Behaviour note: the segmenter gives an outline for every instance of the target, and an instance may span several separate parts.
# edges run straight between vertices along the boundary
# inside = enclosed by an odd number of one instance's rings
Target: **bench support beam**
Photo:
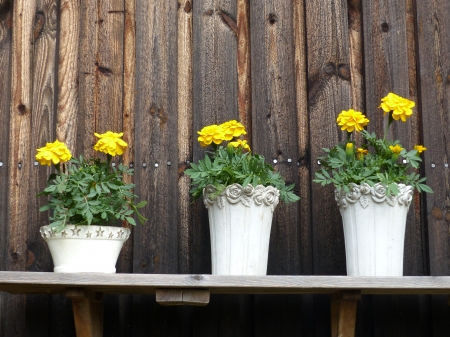
[[[68,288],[66,291],[66,297],[71,298],[77,337],[103,337],[103,293],[95,293],[84,288]]]
[[[354,337],[355,333],[357,302],[361,296],[361,291],[340,291],[333,294],[331,300],[331,337]]]
[[[205,306],[209,303],[210,297],[210,291],[206,289],[156,289],[156,302],[164,306],[182,305],[199,306]]]

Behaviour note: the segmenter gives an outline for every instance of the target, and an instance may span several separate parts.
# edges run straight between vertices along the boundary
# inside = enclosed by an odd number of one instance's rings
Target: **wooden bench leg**
[[[357,302],[361,296],[361,291],[341,291],[332,295],[331,302],[331,337],[354,337],[355,333]]]
[[[72,305],[74,317],[76,332],[77,337],[103,337],[103,293],[95,293],[83,288],[68,288],[66,291],[66,296],[72,300]]]

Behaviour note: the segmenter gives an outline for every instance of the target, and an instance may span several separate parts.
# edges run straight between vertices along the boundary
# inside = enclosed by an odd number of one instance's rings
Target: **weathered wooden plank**
[[[142,200],[147,200],[148,204],[142,211],[149,219],[145,226],[139,226],[134,229],[133,271],[140,273],[178,273],[178,235],[177,226],[178,212],[174,206],[178,204],[178,187],[176,162],[178,158],[177,138],[175,134],[178,128],[177,85],[177,0],[169,1],[144,1],[136,2],[136,70],[136,82],[137,94],[136,98],[135,159],[136,174],[135,179],[136,186],[135,190]],[[178,308],[165,309],[155,304],[153,296],[133,296],[133,334],[137,335],[159,333],[166,336],[178,335],[179,327],[169,323],[171,315],[176,315]]]
[[[237,0],[207,0],[193,2],[193,109],[194,113],[193,124],[193,158],[195,162],[204,156],[205,152],[199,145],[197,141],[197,131],[207,125],[214,124],[220,124],[228,120],[234,119],[239,120],[238,99],[238,64],[237,57],[238,53],[237,32]],[[237,297],[221,296],[214,296],[207,308],[194,308],[192,328],[194,336],[206,336],[235,335],[240,325],[239,316],[243,313],[240,307],[245,299]],[[211,273],[211,257],[209,227],[207,213],[202,200],[197,200],[192,209],[193,218],[192,235],[192,272]],[[239,322],[231,326],[230,322]],[[209,322],[206,326],[205,319]],[[225,327],[224,331],[220,330]]]
[[[194,137],[192,128],[193,118],[193,57],[192,2],[188,0],[178,8],[178,82],[177,90],[178,118],[178,218],[178,233],[179,237],[178,258],[178,273],[191,273],[192,265],[191,251],[192,235],[191,223],[192,223],[190,191],[190,178],[183,173],[192,157],[192,141]]]
[[[450,28],[446,22],[450,16],[450,5],[448,1],[437,0],[437,1],[416,3],[417,12],[418,72],[420,76],[420,85],[422,118],[423,140],[428,149],[425,153],[423,171],[427,178],[427,183],[434,189],[434,194],[426,194],[426,221],[428,227],[429,266],[431,275],[450,275],[449,257],[450,253],[448,225],[450,221],[450,206],[448,192],[450,188],[450,171],[449,167],[450,147],[449,139],[450,111],[449,79],[450,69],[450,61],[447,56],[450,52]],[[448,319],[450,312],[444,296],[433,296],[431,306],[433,331],[437,331],[436,335],[442,336],[450,334],[450,325]]]
[[[164,306],[181,305],[204,306],[208,304],[210,298],[210,294],[208,290],[188,289],[156,289],[156,302]]]
[[[313,259],[311,209],[312,204],[311,197],[311,187],[310,142],[309,119],[308,106],[307,69],[306,30],[306,21],[305,0],[295,0],[293,4],[294,8],[293,23],[294,27],[295,63],[295,77],[296,101],[298,132],[298,155],[297,164],[299,175],[299,194],[300,198],[299,205],[299,220],[298,224],[299,230],[300,264],[301,274],[306,275],[313,275]],[[314,330],[314,313],[311,309],[314,305],[313,296],[303,296],[301,300],[301,325],[302,335],[307,336]]]
[[[307,294],[311,293],[324,294],[330,294],[340,290],[361,290],[361,294],[443,294],[450,293],[450,276],[415,276],[393,277],[362,277],[340,276],[234,276],[212,275],[170,274],[118,274],[84,273],[65,274],[59,273],[0,271],[0,291],[4,291],[18,294],[31,294],[48,293],[63,294],[67,288],[86,288],[96,292],[115,294],[154,294],[157,289],[209,289],[211,294]]]
[[[79,113],[77,133],[77,155],[82,154],[87,157],[92,157],[94,152],[93,147],[95,143],[95,138],[93,135],[96,130],[97,99],[98,95],[97,79],[99,74],[96,64],[96,57],[98,49],[98,35],[97,30],[100,23],[98,19],[98,0],[82,0],[80,6],[80,25],[79,54]]]
[[[252,97],[251,86],[251,65],[250,42],[250,9],[249,0],[237,0],[237,33],[237,64],[238,86],[238,106],[240,122],[244,125],[247,131],[246,138],[251,147],[252,143],[251,138],[252,132],[251,95]]]
[[[39,208],[46,203],[46,198],[36,198],[36,194],[46,188],[48,176],[54,169],[49,167],[45,167],[37,164],[34,159],[35,149],[44,146],[48,142],[53,142],[55,138],[57,76],[56,71],[57,41],[57,30],[59,15],[57,0],[37,0],[34,20],[33,35],[33,95],[30,145],[30,193],[27,201],[29,213],[27,248],[27,270],[36,271],[52,271],[52,260],[48,249],[40,234],[39,227],[48,224],[48,213],[39,212]],[[41,323],[51,321],[50,306],[50,299],[48,295],[28,296],[26,306],[26,324],[27,333],[36,336],[50,336],[49,325]]]
[[[12,43],[11,39],[12,27],[12,1],[1,0],[0,3],[0,78],[3,78],[0,82],[0,97],[3,97],[0,101],[0,120],[3,121],[0,125],[0,220],[0,266],[1,270],[6,270],[7,248],[7,244],[8,218],[7,214],[8,200],[8,180],[9,136],[10,114],[11,80],[11,53]],[[4,303],[9,295],[0,294],[0,331],[4,331],[6,313],[8,309]]]
[[[109,0],[107,1],[99,1],[97,6],[97,38],[98,44],[94,61],[96,76],[95,107],[96,111],[95,116],[95,131],[102,133],[109,131],[122,132],[123,90],[123,73],[124,67],[123,63],[124,53],[124,21],[125,15],[124,0]],[[112,159],[119,162],[119,157]]]
[[[30,144],[32,105],[32,57],[33,27],[36,2],[32,1],[15,1],[13,6],[12,29],[12,52],[10,117],[9,134],[10,141],[9,146],[9,160],[8,167],[9,181],[7,230],[6,235],[7,239],[6,250],[6,270],[25,270],[27,259],[27,248],[26,244],[27,238],[28,216],[27,202],[29,194],[29,175],[31,167]],[[5,302],[8,309],[6,313],[4,329],[6,335],[26,336],[25,313],[26,309],[24,296],[7,297]]]
[[[124,7],[125,11],[124,15],[123,48],[123,97],[122,130],[124,134],[123,139],[127,142],[128,146],[122,157],[123,164],[129,167],[134,167],[134,162],[135,140],[134,136],[135,130],[135,90],[136,68],[136,21],[135,17],[136,5],[136,0],[124,0]],[[105,303],[110,303],[114,300],[117,303],[113,306],[108,305],[105,309],[105,314],[108,317],[114,317],[117,323],[106,326],[105,330],[113,336],[131,336],[133,330],[129,328],[132,317],[132,296],[128,295],[121,295],[117,298],[110,299],[110,295],[105,297]],[[132,273],[133,267],[133,235],[130,240],[127,240],[122,248],[117,264],[117,271],[123,273]],[[134,178],[126,176],[124,180],[130,183],[134,182]],[[121,225],[132,229],[133,226],[124,221]]]
[[[193,158],[195,162],[204,156],[204,151],[197,142],[197,131],[207,125],[214,124],[219,124],[228,120],[239,118],[237,100],[237,45],[235,33],[222,17],[222,12],[233,21],[236,16],[236,2],[232,0],[208,0],[195,3],[193,7],[193,39],[194,43],[193,54],[193,111],[195,112],[193,122]],[[194,204],[193,213],[194,218],[192,243],[194,248],[193,255],[193,272],[207,273],[211,271],[209,230],[206,210],[202,202],[198,201]]]
[[[75,154],[75,149],[77,129],[78,97],[78,51],[80,27],[80,0],[62,0],[60,6],[60,21],[58,79],[58,92],[57,121],[56,134],[59,141],[65,142],[70,150]]]
[[[381,109],[379,109],[380,99],[389,93],[393,92],[416,101],[416,82],[414,53],[414,40],[407,35],[407,6],[405,0],[396,1],[366,1],[363,6],[365,71],[366,105],[366,114],[370,121],[368,129],[376,132],[381,137],[387,124],[387,118],[383,118]],[[376,335],[394,334],[401,336],[412,336],[420,334],[420,305],[415,298],[405,299],[380,297],[373,300],[374,310],[374,330]],[[405,241],[405,255],[404,270],[406,275],[422,275],[426,272],[423,268],[422,236],[420,234],[420,202],[415,202],[408,214]],[[415,145],[420,143],[419,114],[416,110],[412,117],[405,123],[397,122],[392,124],[388,137],[392,139],[400,139],[403,146],[409,150]],[[403,319],[405,312],[409,312],[409,316],[416,316],[415,320]],[[409,26],[410,31],[415,29],[410,21]],[[418,194],[414,201],[419,201]]]
[[[317,158],[323,154],[322,147],[331,147],[343,140],[343,133],[339,130],[334,122],[338,114],[343,110],[351,107],[351,88],[348,75],[349,61],[349,46],[347,12],[347,5],[345,1],[335,1],[330,4],[319,1],[306,1],[306,22],[307,28],[309,101],[311,152],[311,166],[312,174],[320,168]],[[314,274],[346,274],[343,233],[340,215],[334,201],[333,186],[325,188],[316,184],[312,184],[311,197],[313,201],[321,200],[321,203],[313,202],[312,209],[314,260]]]
[[[315,1],[306,1],[306,38],[308,54],[308,102],[310,122],[310,155],[311,175],[320,168],[317,158],[324,154],[321,148],[329,148],[343,140],[344,135],[335,124],[336,117],[343,110],[350,109],[352,102],[350,76],[349,38],[347,1],[335,1],[331,2]],[[311,211],[313,258],[314,274],[325,275],[346,275],[344,241],[342,223],[334,198],[333,187],[329,186],[325,188],[313,183],[311,187],[311,196],[312,204]],[[320,317],[328,315],[329,298],[325,297],[314,296],[314,317]],[[330,330],[329,319],[326,322],[314,322],[314,330],[317,335],[328,335]]]
[[[268,1],[260,2],[251,2],[250,7],[251,30],[252,100],[253,140],[253,152],[264,155],[267,162],[273,164],[286,180],[288,184],[296,183],[295,191],[299,191],[299,175],[297,161],[299,157],[298,144],[298,110],[296,110],[296,71],[294,26],[293,1]],[[299,204],[286,205],[280,202],[274,214],[269,251],[268,274],[283,275],[301,274],[299,238]],[[301,306],[285,298],[267,297],[256,296],[255,301],[255,332],[261,336],[271,336],[282,330],[289,334],[298,331],[298,321],[292,320],[293,316],[301,317]],[[277,320],[270,319],[269,313],[274,309],[277,313]]]

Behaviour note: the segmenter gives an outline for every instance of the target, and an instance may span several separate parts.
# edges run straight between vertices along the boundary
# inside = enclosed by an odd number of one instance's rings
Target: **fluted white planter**
[[[279,191],[271,186],[266,187],[259,185],[255,187],[248,185],[244,188],[238,184],[229,185],[219,196],[212,195],[217,191],[214,186],[209,184],[203,192],[204,203],[208,211],[211,241],[212,275],[266,275],[271,225],[274,210],[279,201]]]
[[[366,184],[359,185],[351,184],[349,194],[342,190],[335,190],[335,198],[338,204],[343,221],[347,268],[347,275],[352,276],[403,276],[404,239],[407,213],[412,200],[413,190],[411,186],[399,184],[400,193],[396,196],[387,197],[385,188],[382,184],[378,183],[372,187]]]
[[[83,226],[67,225],[65,229],[60,233],[56,233],[46,225],[40,228],[41,235],[48,244],[54,264],[54,273],[76,273],[85,272],[116,273],[115,265],[124,242],[129,238],[131,231],[127,228],[107,226]]]

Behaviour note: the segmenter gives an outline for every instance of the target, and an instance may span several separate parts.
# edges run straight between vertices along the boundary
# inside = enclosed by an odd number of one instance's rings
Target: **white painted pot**
[[[52,229],[47,226],[41,226],[40,231],[42,236],[48,245],[53,259],[55,273],[78,273],[83,272],[116,273],[115,265],[124,242],[129,238],[131,231],[127,228],[107,226],[83,226],[67,225],[65,229],[59,233],[55,233]]]
[[[407,213],[413,196],[413,188],[399,183],[400,193],[396,196],[387,197],[385,188],[382,184],[378,183],[372,187],[367,184],[358,185],[350,183],[350,192],[346,193],[342,190],[336,190],[335,195],[343,220],[347,268],[347,275],[352,276],[403,276],[404,239]]]
[[[238,184],[231,184],[219,195],[215,197],[216,188],[210,184],[203,192],[205,206],[208,210],[211,240],[212,275],[266,275],[272,218],[274,210],[279,201],[279,191],[271,186],[266,187],[259,185],[255,187],[248,185],[244,188]]]

